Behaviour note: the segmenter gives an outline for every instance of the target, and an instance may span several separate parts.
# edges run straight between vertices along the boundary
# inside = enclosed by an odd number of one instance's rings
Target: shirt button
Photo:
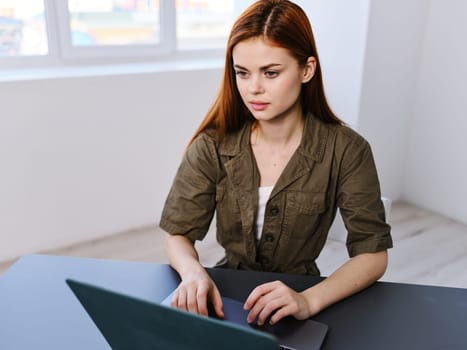
[[[268,242],[273,242],[274,240],[274,236],[271,234],[266,234],[265,237],[265,241]]]
[[[274,206],[270,208],[269,212],[271,216],[277,216],[279,213],[279,208],[276,206]]]

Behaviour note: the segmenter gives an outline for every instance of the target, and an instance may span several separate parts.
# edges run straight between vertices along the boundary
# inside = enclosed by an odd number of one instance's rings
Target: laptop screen
[[[279,350],[279,345],[275,337],[265,333],[239,326],[239,325],[197,315],[154,303],[135,298],[85,283],[69,279],[65,281],[81,303],[112,349],[151,349],[192,350],[220,349],[227,350]]]

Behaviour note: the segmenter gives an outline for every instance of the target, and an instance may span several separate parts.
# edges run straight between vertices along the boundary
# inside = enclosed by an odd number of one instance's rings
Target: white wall
[[[368,27],[369,4],[371,0],[354,0],[350,1],[334,0],[302,0],[297,2],[307,13],[312,25],[322,67],[326,93],[332,108],[337,115],[350,125],[356,127],[358,123],[360,104],[359,106],[365,53]]]
[[[394,0],[390,1],[371,1],[368,31],[358,125],[358,129],[369,141],[372,147],[380,179],[382,194],[394,200],[400,199],[404,195],[403,190],[405,171],[404,166],[408,148],[409,129],[414,107],[415,88],[417,83],[421,50],[423,40],[427,9],[427,2],[423,0]]]
[[[464,44],[467,27],[467,2],[460,0],[447,1],[437,0],[388,1],[374,0],[371,4],[365,60],[360,113],[358,121],[358,129],[372,144],[379,172],[383,194],[394,199],[401,199],[442,214],[467,224],[467,210],[463,199],[467,197],[467,159],[463,153],[467,148],[467,114],[467,48]]]
[[[467,29],[467,2],[463,0],[444,1],[440,0],[431,0],[429,4],[429,9],[425,37],[421,59],[419,63],[419,76],[415,99],[414,111],[409,142],[408,160],[406,166],[406,180],[403,187],[404,198],[423,207],[430,209],[461,221],[467,223],[467,153],[467,46],[465,45]]]
[[[8,83],[0,83],[1,116],[0,123],[0,261],[24,254],[52,248],[158,222],[162,205],[186,143],[211,103],[219,83],[220,69],[87,78],[76,78]]]

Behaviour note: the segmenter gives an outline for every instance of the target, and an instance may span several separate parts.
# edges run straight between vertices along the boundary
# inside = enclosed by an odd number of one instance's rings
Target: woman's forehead
[[[295,60],[288,49],[279,46],[261,37],[255,37],[240,42],[234,46],[232,53],[232,57],[235,64],[246,66],[268,65],[274,63],[281,64],[285,64],[293,60]]]

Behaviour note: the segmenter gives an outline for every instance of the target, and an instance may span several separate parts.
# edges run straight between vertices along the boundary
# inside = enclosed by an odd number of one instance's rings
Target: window
[[[20,0],[1,0],[0,5],[0,57],[9,57],[35,55],[46,55],[48,52],[47,37],[44,12],[44,5],[43,1]]]
[[[253,0],[25,0],[0,0],[0,65],[5,62],[19,62],[19,57],[31,57],[21,62],[39,62],[39,57],[44,57],[41,62],[71,64],[77,64],[98,58],[100,63],[111,60],[153,59],[157,57],[169,57],[195,55],[207,50],[223,52],[229,32],[234,20]]]
[[[69,25],[71,33],[71,45],[76,46],[124,45],[139,44],[160,44],[160,4],[158,0],[134,1],[129,1],[113,0],[109,1],[81,0],[68,0]]]
[[[175,52],[174,25],[175,21],[174,0],[59,0],[47,0],[54,1],[57,15],[57,24],[60,53],[65,59],[76,58],[105,57],[146,57]]]
[[[176,0],[177,26],[177,43],[179,49],[196,49],[200,47],[205,48],[223,48],[236,15],[234,0],[226,0],[222,1],[216,0]],[[239,3],[237,0],[237,7]]]

